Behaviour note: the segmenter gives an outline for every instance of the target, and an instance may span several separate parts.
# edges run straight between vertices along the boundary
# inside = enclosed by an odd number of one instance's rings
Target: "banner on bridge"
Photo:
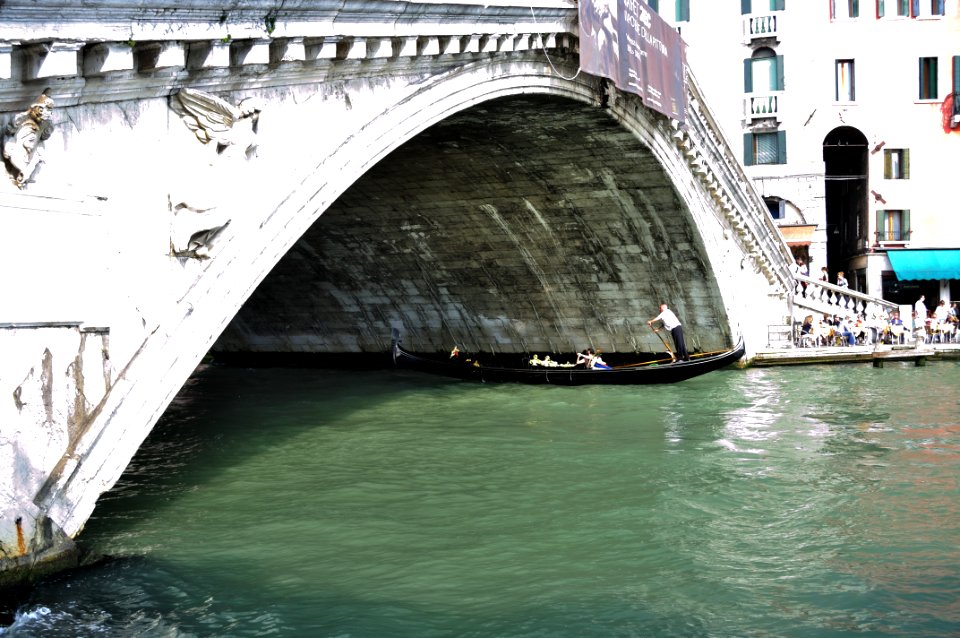
[[[685,61],[685,44],[678,33],[671,27],[643,0],[579,0],[580,64],[583,71],[611,79],[619,89],[639,95],[646,106],[681,122],[685,121],[686,99],[684,67]]]

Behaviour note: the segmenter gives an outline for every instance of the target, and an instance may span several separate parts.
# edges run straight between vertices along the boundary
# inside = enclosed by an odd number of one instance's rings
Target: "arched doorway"
[[[828,133],[823,142],[823,156],[825,167],[825,202],[827,245],[827,265],[833,282],[838,271],[845,271],[851,288],[866,292],[866,271],[853,271],[849,268],[852,258],[863,253],[869,248],[868,223],[867,185],[868,179],[867,138],[854,127],[842,126]]]

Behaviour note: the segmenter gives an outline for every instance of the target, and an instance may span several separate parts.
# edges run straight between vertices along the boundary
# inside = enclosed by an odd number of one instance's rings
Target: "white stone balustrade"
[[[745,42],[749,42],[755,39],[762,38],[774,38],[778,36],[778,22],[781,14],[774,12],[769,14],[757,15],[751,15],[745,16],[743,21],[744,29]]]
[[[795,305],[815,312],[833,314],[852,317],[859,314],[869,317],[874,315],[888,316],[890,312],[900,308],[897,304],[843,287],[838,286],[802,275],[795,273],[796,291],[794,298]],[[806,290],[800,285],[806,283]]]
[[[744,114],[747,119],[770,118],[775,118],[779,117],[780,109],[780,100],[782,96],[782,92],[773,92],[765,94],[753,94],[749,95],[744,98]]]

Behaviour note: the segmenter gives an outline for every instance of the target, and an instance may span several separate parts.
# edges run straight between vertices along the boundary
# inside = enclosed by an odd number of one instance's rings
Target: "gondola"
[[[613,385],[658,384],[681,382],[717,370],[734,363],[743,357],[745,350],[741,336],[734,348],[714,353],[692,354],[689,361],[674,361],[669,357],[621,362],[609,369],[599,370],[574,367],[530,365],[529,360],[519,360],[514,364],[498,362],[492,358],[486,361],[481,357],[439,355],[422,355],[407,351],[400,344],[399,336],[395,332],[393,340],[393,359],[396,367],[461,379],[489,382],[510,382],[531,384],[574,385],[608,384]]]

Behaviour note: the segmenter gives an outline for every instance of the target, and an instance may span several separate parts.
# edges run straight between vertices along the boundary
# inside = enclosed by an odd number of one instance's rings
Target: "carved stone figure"
[[[192,234],[188,240],[186,248],[179,250],[178,251],[171,240],[171,255],[180,258],[191,258],[201,260],[205,260],[210,258],[209,251],[210,246],[216,238],[229,224],[229,219],[225,224],[209,229],[199,231]]]
[[[3,147],[3,158],[6,168],[17,187],[23,189],[33,176],[42,160],[42,143],[52,135],[53,127],[51,120],[54,101],[43,92],[28,110],[15,116],[4,130]]]
[[[183,202],[173,207],[174,220],[171,228],[170,255],[183,259],[188,258],[202,260],[211,258],[209,252],[212,245],[223,230],[230,224],[230,220],[225,213],[216,209],[198,209]]]
[[[205,144],[215,142],[218,155],[233,145],[242,150],[247,158],[254,154],[256,149],[255,137],[259,116],[261,110],[254,99],[245,99],[235,106],[218,97],[208,93],[184,87],[170,98],[170,107],[180,115],[187,127]]]

